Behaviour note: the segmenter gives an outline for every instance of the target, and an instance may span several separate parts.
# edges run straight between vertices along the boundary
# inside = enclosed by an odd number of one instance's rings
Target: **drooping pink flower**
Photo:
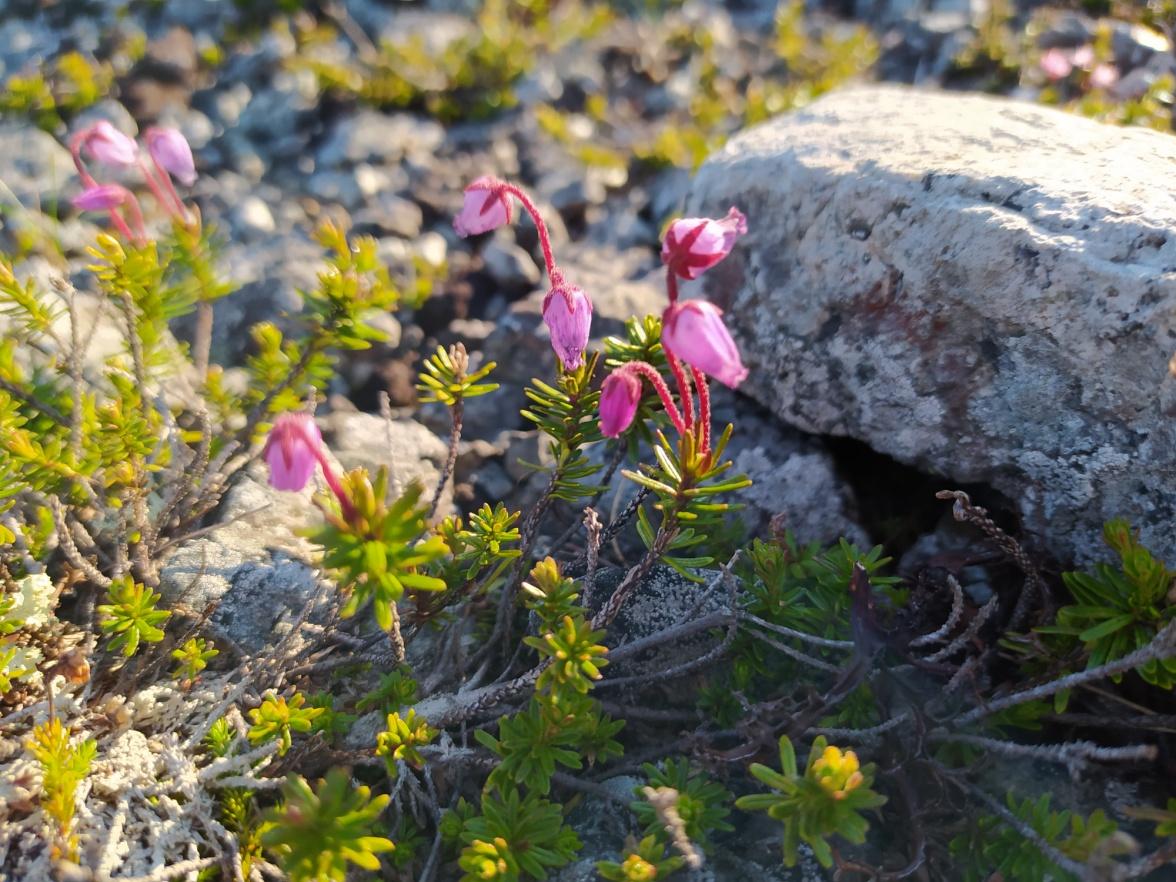
[[[1115,65],[1107,63],[1102,63],[1095,66],[1090,75],[1090,87],[1094,89],[1107,89],[1114,85],[1119,79],[1119,71]]]
[[[747,232],[746,218],[738,209],[731,207],[726,217],[717,220],[708,218],[685,218],[674,221],[667,230],[661,254],[662,260],[676,276],[689,280],[695,279],[704,271],[722,260],[731,250],[737,238]]]
[[[107,211],[118,207],[126,203],[132,197],[128,189],[116,184],[106,184],[89,187],[70,201],[80,211]]]
[[[311,415],[302,411],[280,414],[275,420],[266,443],[263,453],[270,470],[270,483],[276,490],[299,491],[303,489],[313,474],[316,463],[326,460],[321,434]]]
[[[640,379],[631,371],[622,366],[611,373],[602,384],[599,408],[601,433],[607,437],[616,438],[630,427],[636,413],[642,392]]]
[[[558,273],[553,280],[553,286],[543,301],[542,314],[550,333],[552,346],[565,370],[572,370],[580,367],[584,362],[584,351],[588,343],[593,309],[591,301],[580,287],[568,284]]]
[[[454,219],[453,226],[459,236],[466,237],[490,231],[510,223],[512,218],[512,208],[510,199],[505,190],[505,184],[490,176],[483,176],[471,183],[464,192],[464,201],[462,209]]]
[[[1042,55],[1039,61],[1040,68],[1049,80],[1056,81],[1066,78],[1073,69],[1073,63],[1070,56],[1066,51],[1059,48],[1051,48]]]
[[[138,147],[135,141],[118,130],[108,120],[99,120],[83,133],[83,141],[87,150],[92,158],[107,165],[120,166],[130,166],[136,163],[138,152]]]
[[[1095,55],[1092,45],[1086,44],[1073,51],[1071,58],[1071,62],[1075,68],[1090,69],[1095,61]]]
[[[149,152],[156,163],[186,186],[194,184],[197,176],[191,147],[181,132],[173,128],[150,128],[145,135]]]
[[[732,388],[736,387],[746,378],[748,371],[743,365],[737,348],[722,318],[721,310],[708,301],[702,300],[678,301],[667,308],[663,315],[662,344],[673,355],[705,374]]]

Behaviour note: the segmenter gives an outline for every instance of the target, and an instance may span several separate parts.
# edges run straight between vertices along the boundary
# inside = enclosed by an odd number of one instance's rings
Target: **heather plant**
[[[1108,523],[1107,542],[1121,559],[1055,585],[1073,602],[1054,604],[1034,559],[961,491],[945,493],[956,519],[976,530],[1017,578],[977,600],[949,573],[901,583],[882,547],[801,545],[788,531],[731,543],[727,522],[748,482],[727,456],[737,427],[716,425],[711,383],[737,389],[751,374],[718,306],[679,290],[726,260],[756,226],[741,210],[671,221],[662,240],[666,304],[593,350],[593,296],[558,259],[541,208],[521,186],[486,175],[468,185],[453,226],[459,237],[476,238],[530,215],[548,281],[541,308],[553,369],[527,384],[522,415],[542,436],[548,456],[526,506],[506,499],[450,514],[440,508],[461,452],[467,402],[499,391],[493,366],[457,345],[436,347],[421,365],[419,396],[448,415],[448,448],[436,486],[405,482],[391,469],[340,468],[313,412],[339,360],[380,340],[369,313],[415,305],[421,292],[400,290],[372,242],[328,223],[318,231],[326,262],[300,316],[255,327],[243,384],[230,382],[212,356],[212,304],[233,289],[217,274],[215,235],[181,193],[198,172],[187,144],[173,129],[147,130],[141,144],[98,122],[70,140],[83,190],[77,205],[108,219],[91,252],[93,286],[122,334],[122,349],[98,365],[86,357],[83,297],[66,282],[49,291],[0,262],[0,302],[11,333],[0,348],[0,729],[19,731],[43,773],[19,810],[45,828],[45,871],[78,858],[77,827],[140,812],[179,818],[195,832],[190,853],[160,872],[224,879],[282,874],[291,880],[340,879],[357,870],[426,879],[543,880],[582,850],[571,814],[583,794],[617,803],[632,835],[596,866],[603,879],[657,880],[711,860],[755,811],[780,824],[786,864],[808,851],[826,868],[898,878],[940,871],[952,850],[968,867],[1022,874],[1055,867],[1078,878],[1140,879],[1171,860],[1171,846],[1128,852],[1126,834],[1100,813],[1054,812],[1037,792],[994,796],[977,758],[1055,763],[1076,776],[1099,766],[1141,767],[1157,758],[1156,744],[1130,735],[1098,740],[1084,727],[1120,679],[1140,690],[1132,700],[1161,702],[1170,692],[1176,630],[1165,605],[1172,575],[1121,522]],[[165,595],[161,571],[170,549],[206,535],[227,492],[250,478],[262,482],[311,548],[317,592],[263,651],[249,652],[209,622],[214,612]],[[631,615],[654,578],[668,573],[698,599],[635,634]],[[152,780],[120,799],[94,777],[122,761]],[[598,783],[623,771],[643,774],[630,804]],[[169,322],[195,312],[192,346],[176,343]],[[1167,826],[1171,810],[1139,804],[1136,817]],[[605,516],[600,500],[619,484],[629,499]],[[112,879],[119,855],[108,850],[97,860]],[[792,744],[811,744],[803,770]],[[1012,667],[1015,683],[992,677]]]

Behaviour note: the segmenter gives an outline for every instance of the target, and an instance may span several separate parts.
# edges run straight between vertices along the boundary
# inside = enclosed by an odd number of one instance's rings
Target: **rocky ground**
[[[546,211],[566,272],[593,297],[596,339],[620,332],[628,316],[661,312],[665,296],[657,247],[664,222],[683,211],[720,215],[732,203],[749,215],[747,249],[707,278],[707,295],[727,308],[752,374],[743,391],[718,397],[717,412],[739,426],[730,450],[737,469],[752,477],[742,529],[761,536],[774,516],[804,541],[884,542],[908,574],[959,546],[958,532],[935,490],[966,486],[1046,560],[1068,563],[1102,556],[1096,533],[1109,516],[1128,516],[1160,554],[1174,561],[1173,384],[1166,361],[1176,347],[1176,204],[1165,186],[1176,156],[1169,134],[1110,128],[1078,114],[1171,128],[1170,81],[1176,69],[1168,39],[1131,18],[974,0],[846,0],[811,3],[800,26],[780,27],[775,3],[672,4],[596,18],[577,4],[558,4],[543,22],[517,11],[491,22],[460,2],[404,4],[357,0],[289,12],[258,2],[8,2],[0,18],[0,82],[9,90],[0,124],[0,249],[22,255],[21,273],[70,272],[84,289],[83,252],[97,228],[67,203],[78,192],[65,134],[101,117],[130,133],[156,122],[178,126],[194,147],[199,175],[192,198],[222,233],[224,273],[240,287],[217,305],[213,360],[236,366],[251,352],[250,325],[296,313],[321,259],[309,231],[326,216],[378,237],[382,259],[403,283],[432,289],[420,309],[379,319],[391,341],[344,363],[319,414],[326,438],[344,466],[390,464],[399,478],[435,482],[445,457],[446,415],[416,406],[415,380],[421,355],[460,340],[479,361],[497,361],[498,395],[470,403],[449,509],[502,500],[519,507],[540,491],[524,462],[541,462],[546,450],[519,414],[524,384],[555,367],[540,312],[545,286],[535,230],[525,222],[470,241],[451,230],[465,184],[486,173],[521,181]],[[290,519],[260,480],[238,485],[218,513],[226,525],[176,550],[164,565],[161,590],[169,601],[218,606],[213,626],[245,653],[271,646],[275,625],[314,598],[318,586]],[[510,51],[493,69],[510,72],[500,93],[464,82],[451,99],[423,73],[404,99],[372,100],[380,44],[414,45],[435,57],[492,27]],[[742,855],[722,855],[711,878],[775,878],[773,830]],[[818,97],[846,79],[1002,92],[1022,101],[1067,105],[1075,114],[953,93],[913,96],[895,87],[864,86]],[[106,86],[94,101],[70,103],[81,88],[53,67],[67,53],[80,52]],[[44,70],[57,107],[14,99],[15,84]],[[607,812],[586,800],[578,827],[608,848]],[[1052,49],[1069,58],[1072,70],[1052,79],[1041,60]],[[777,119],[721,145],[748,123],[797,106],[803,111]],[[382,393],[393,405],[393,444],[378,410]],[[629,487],[621,481],[602,506],[623,507]],[[588,857],[558,878],[592,878]],[[1099,64],[1114,68],[1102,86],[1090,84]],[[1073,54],[1088,45],[1097,57],[1087,64]],[[270,506],[245,527],[234,518]],[[979,594],[988,576],[971,567]]]
[[[496,360],[506,391],[495,403],[468,415],[456,495],[463,504],[503,498],[525,478],[515,463],[531,442],[505,402],[521,402],[521,386],[551,360],[538,310],[544,291],[536,239],[527,223],[472,243],[458,240],[449,225],[465,183],[482,172],[522,180],[553,217],[557,246],[595,302],[597,336],[616,333],[629,315],[658,311],[663,298],[656,249],[661,225],[684,205],[694,158],[645,149],[647,159],[593,160],[576,147],[595,140],[618,152],[666,137],[718,145],[741,121],[721,114],[708,131],[683,128],[680,120],[707,108],[706,95],[765,83],[802,81],[802,92],[777,96],[779,104],[800,104],[836,79],[827,61],[799,60],[784,72],[764,58],[788,51],[780,28],[774,54],[769,39],[777,9],[773,3],[743,3],[727,9],[695,2],[631,20],[621,11],[603,24],[565,13],[545,32],[558,49],[533,52],[509,88],[511,107],[489,114],[467,90],[453,107],[382,108],[325,86],[320,66],[362,55],[380,42],[421,42],[440,51],[485,23],[459,4],[396,5],[356,0],[318,16],[278,14],[264,4],[13,3],[0,25],[0,80],[10,84],[41,71],[59,94],[57,115],[28,113],[50,131],[37,130],[12,109],[0,127],[0,179],[6,187],[3,240],[28,252],[26,268],[45,271],[80,254],[94,229],[66,204],[77,188],[62,136],[101,116],[130,132],[158,121],[179,126],[194,147],[200,176],[193,198],[223,232],[222,266],[240,289],[217,304],[214,360],[236,364],[251,351],[247,328],[260,319],[276,320],[299,309],[299,289],[312,283],[319,251],[308,233],[322,216],[335,216],[380,239],[381,256],[402,280],[423,273],[433,294],[418,312],[383,319],[393,343],[352,361],[332,383],[332,409],[375,411],[380,391],[406,412],[415,406],[415,369],[420,353],[460,340],[478,357]],[[1015,9],[965,0],[915,2],[824,3],[791,37],[805,41],[842,40],[837,51],[860,51],[862,76],[926,86],[1002,87],[1022,98],[1080,95],[1080,77],[1051,84],[1037,67],[1041,51],[1094,44],[1119,75],[1107,100],[1136,99],[1173,67],[1164,38],[1135,24],[1066,10]],[[837,416],[819,422],[790,413],[736,449],[739,465],[756,479],[768,514],[781,510],[804,537],[826,540],[846,531],[861,488],[814,435],[860,435],[844,425],[851,417],[838,402],[825,403]],[[96,61],[111,95],[71,114],[68,85],[54,78],[52,62],[70,51]],[[913,466],[1015,495],[1016,475],[1003,482],[947,455],[932,464],[905,449],[938,442],[913,440],[870,446]],[[1083,166],[1083,126],[1061,120],[1049,131],[1074,157],[1073,177],[1099,173]],[[869,165],[880,145],[863,141],[844,147]],[[867,92],[854,96],[866,121],[882,114]],[[929,178],[942,172],[940,155],[918,156]],[[854,21],[869,27],[877,46],[857,45]],[[1045,544],[1053,551],[1072,552],[1087,538]],[[837,120],[814,139],[842,140]],[[61,243],[61,251],[41,246],[46,234]],[[594,109],[589,98],[606,99],[607,110]],[[851,234],[864,242],[869,224]]]

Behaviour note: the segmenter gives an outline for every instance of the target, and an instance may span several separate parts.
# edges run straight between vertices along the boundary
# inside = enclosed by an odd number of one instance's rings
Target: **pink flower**
[[[707,300],[690,300],[672,304],[663,315],[662,344],[673,355],[705,374],[732,388],[736,387],[746,378],[748,371],[742,364],[738,350],[722,319],[722,311]]]
[[[1064,50],[1057,48],[1051,48],[1042,55],[1039,61],[1040,68],[1049,80],[1056,81],[1066,78],[1071,72],[1074,67],[1070,57]]]
[[[1090,87],[1094,89],[1107,89],[1114,85],[1119,79],[1119,73],[1117,69],[1114,65],[1106,63],[1100,63],[1092,71],[1090,75]]]
[[[278,490],[299,491],[304,488],[314,472],[315,463],[325,461],[325,452],[321,434],[310,414],[301,412],[293,412],[280,414],[275,420],[264,449],[263,454],[269,466],[271,486]]]
[[[1073,66],[1078,68],[1089,69],[1095,63],[1095,54],[1092,46],[1087,44],[1080,47],[1073,52],[1071,59]]]
[[[193,186],[197,176],[192,152],[189,144],[180,131],[173,128],[151,128],[145,133],[148,149],[155,163],[177,179],[185,186]]]
[[[71,200],[72,204],[81,211],[106,211],[119,207],[132,198],[130,192],[125,188],[116,184],[108,184],[89,187]]]
[[[642,392],[640,379],[633,372],[623,367],[612,372],[602,383],[599,408],[601,432],[607,437],[616,438],[630,427],[636,413]]]
[[[116,129],[111,123],[105,120],[99,120],[83,133],[84,142],[92,158],[105,164],[117,166],[130,166],[135,164],[138,152],[138,146],[134,140]]]
[[[466,187],[463,207],[453,221],[453,226],[458,235],[464,237],[487,232],[510,223],[512,218],[512,208],[508,195],[504,192],[504,183],[490,176],[482,176]]]
[[[719,262],[730,252],[738,236],[747,233],[746,217],[737,209],[732,207],[725,218],[718,220],[706,218],[685,218],[674,221],[666,233],[661,254],[662,260],[676,276],[690,280],[697,278],[702,272]]]
[[[584,361],[583,356],[589,337],[593,309],[591,301],[580,287],[566,284],[558,271],[552,281],[553,286],[543,301],[542,314],[550,332],[552,346],[565,370],[580,368]]]

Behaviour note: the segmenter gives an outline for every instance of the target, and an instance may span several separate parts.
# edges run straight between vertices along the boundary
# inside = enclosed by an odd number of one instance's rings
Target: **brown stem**
[[[202,383],[207,380],[214,320],[214,311],[211,301],[201,299],[198,303],[196,309],[196,319],[193,340],[193,360],[196,371]]]
[[[451,423],[451,428],[449,437],[447,457],[432,498],[426,520],[431,522],[436,514],[444,489],[453,473],[457,459],[462,430],[464,410],[464,399],[458,396],[450,409]]]

